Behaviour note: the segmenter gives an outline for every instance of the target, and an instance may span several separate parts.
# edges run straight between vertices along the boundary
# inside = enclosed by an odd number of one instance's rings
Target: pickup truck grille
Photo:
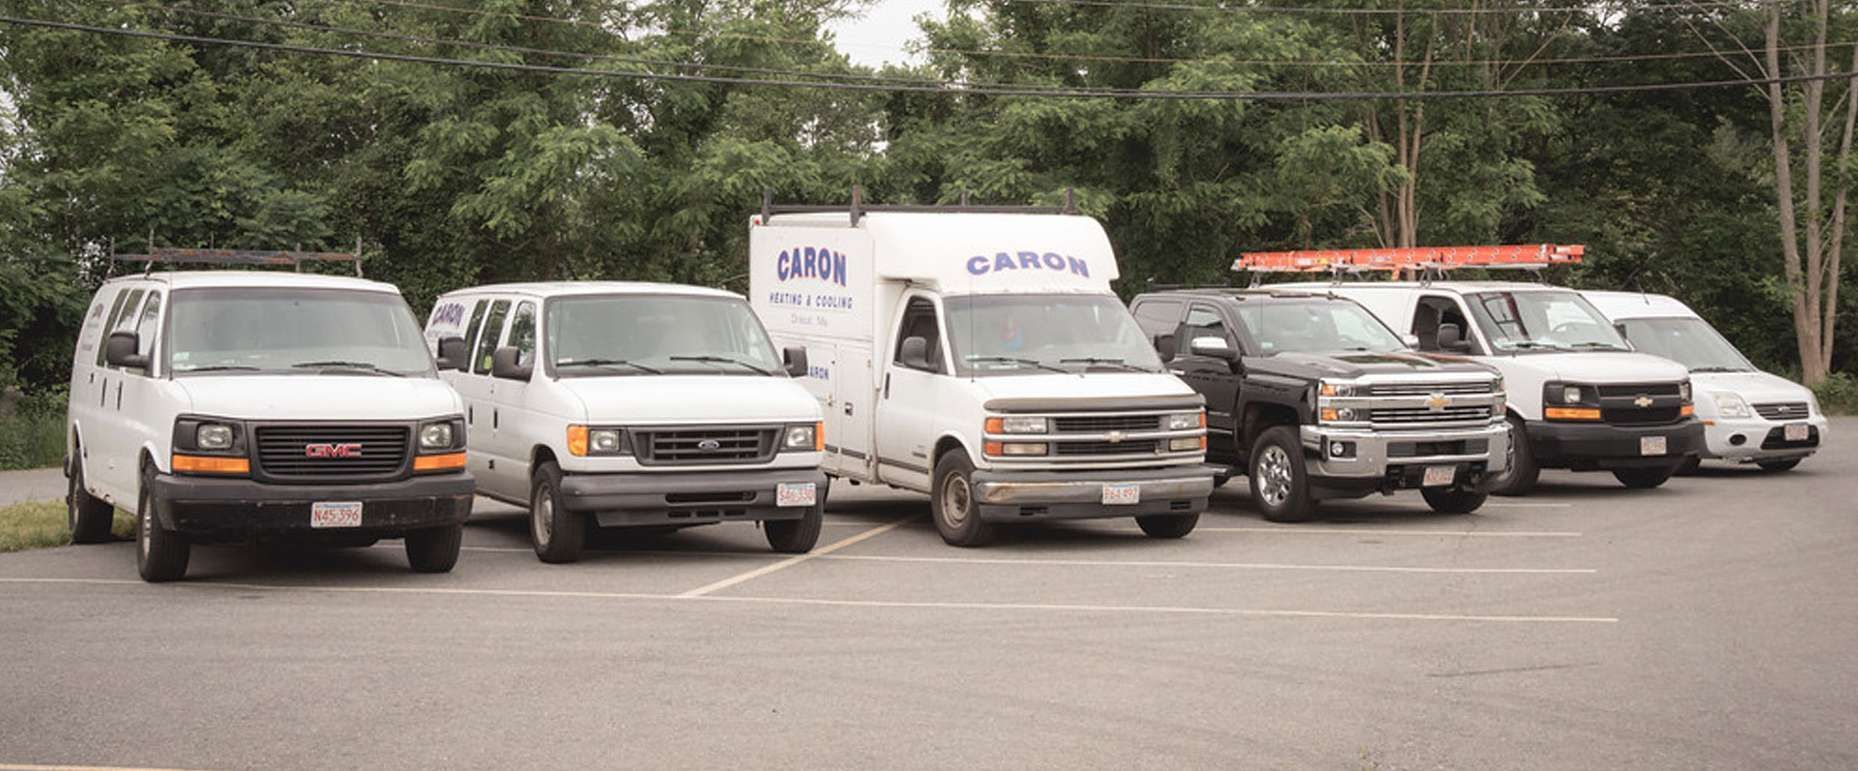
[[[1054,445],[1056,454],[1062,456],[1126,455],[1137,454],[1153,454],[1157,452],[1158,441],[1153,439],[1127,440],[1119,442],[1097,441],[1073,442],[1061,442]]]
[[[726,428],[709,428],[641,429],[633,432],[633,445],[637,460],[642,465],[688,465],[746,463],[764,462],[772,459],[779,430],[772,428]]]
[[[1775,403],[1763,403],[1753,405],[1754,410],[1762,417],[1769,420],[1800,420],[1809,417],[1809,408],[1807,402],[1779,402]]]
[[[300,481],[342,481],[392,478],[404,474],[409,450],[410,429],[403,425],[290,425],[286,426],[259,426],[254,429],[259,470],[264,476],[276,479]]]
[[[1428,396],[1435,393],[1449,395],[1472,394],[1492,394],[1492,382],[1480,382],[1438,383],[1385,383],[1369,386],[1368,396]]]
[[[1053,419],[1053,430],[1058,433],[1106,433],[1111,431],[1134,432],[1142,432],[1159,430],[1161,426],[1161,416],[1151,415],[1119,415],[1059,417]]]
[[[1487,422],[1491,415],[1491,407],[1485,406],[1457,406],[1434,411],[1429,407],[1373,408],[1370,412],[1369,418],[1373,424],[1393,425],[1475,421]]]

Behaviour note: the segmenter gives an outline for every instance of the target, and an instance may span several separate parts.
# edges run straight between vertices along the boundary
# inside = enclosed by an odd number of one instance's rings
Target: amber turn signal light
[[[242,475],[250,473],[249,459],[238,457],[222,457],[189,455],[176,453],[171,456],[171,468],[176,473]]]
[[[1600,408],[1582,407],[1547,407],[1544,411],[1544,417],[1549,420],[1586,421],[1601,421],[1601,412]]]
[[[467,456],[466,452],[455,452],[442,454],[418,456],[414,461],[414,471],[419,472],[443,471],[461,469],[466,466]]]

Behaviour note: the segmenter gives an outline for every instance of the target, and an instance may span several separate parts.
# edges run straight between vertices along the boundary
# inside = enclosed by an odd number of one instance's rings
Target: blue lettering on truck
[[[978,255],[969,258],[966,263],[967,271],[972,275],[982,275],[999,272],[1025,270],[1045,270],[1070,273],[1087,278],[1090,274],[1086,260],[1050,252],[1017,251],[1012,253],[1001,251],[992,256]]]
[[[842,286],[847,284],[847,259],[845,254],[824,248],[804,247],[780,252],[776,261],[777,279],[782,281],[804,278],[815,278]]]

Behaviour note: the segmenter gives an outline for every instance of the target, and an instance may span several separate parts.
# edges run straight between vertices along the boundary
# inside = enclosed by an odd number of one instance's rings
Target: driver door
[[[1174,368],[1188,385],[1205,397],[1209,428],[1228,433],[1235,431],[1238,419],[1234,412],[1237,399],[1239,378],[1225,360],[1193,354],[1192,344],[1195,339],[1217,339],[1233,350],[1239,350],[1239,341],[1233,330],[1234,326],[1220,307],[1208,302],[1194,302],[1189,307],[1177,335],[1178,352]]]
[[[942,389],[948,387],[950,380],[941,307],[933,296],[923,292],[912,292],[904,297],[895,326],[882,381],[879,385],[876,435],[875,440],[881,476],[885,481],[914,490],[929,490],[932,460],[930,453],[935,436]],[[904,365],[902,357],[903,341],[914,336],[928,340],[928,369]]]

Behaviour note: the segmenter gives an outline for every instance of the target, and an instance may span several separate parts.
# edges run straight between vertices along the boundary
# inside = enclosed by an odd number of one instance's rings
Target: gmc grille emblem
[[[712,439],[704,439],[697,443],[697,449],[707,452],[713,452],[719,450],[721,446],[719,441]]]
[[[346,458],[357,458],[362,455],[363,445],[359,443],[315,443],[304,446],[304,453],[306,457],[323,459]]]

